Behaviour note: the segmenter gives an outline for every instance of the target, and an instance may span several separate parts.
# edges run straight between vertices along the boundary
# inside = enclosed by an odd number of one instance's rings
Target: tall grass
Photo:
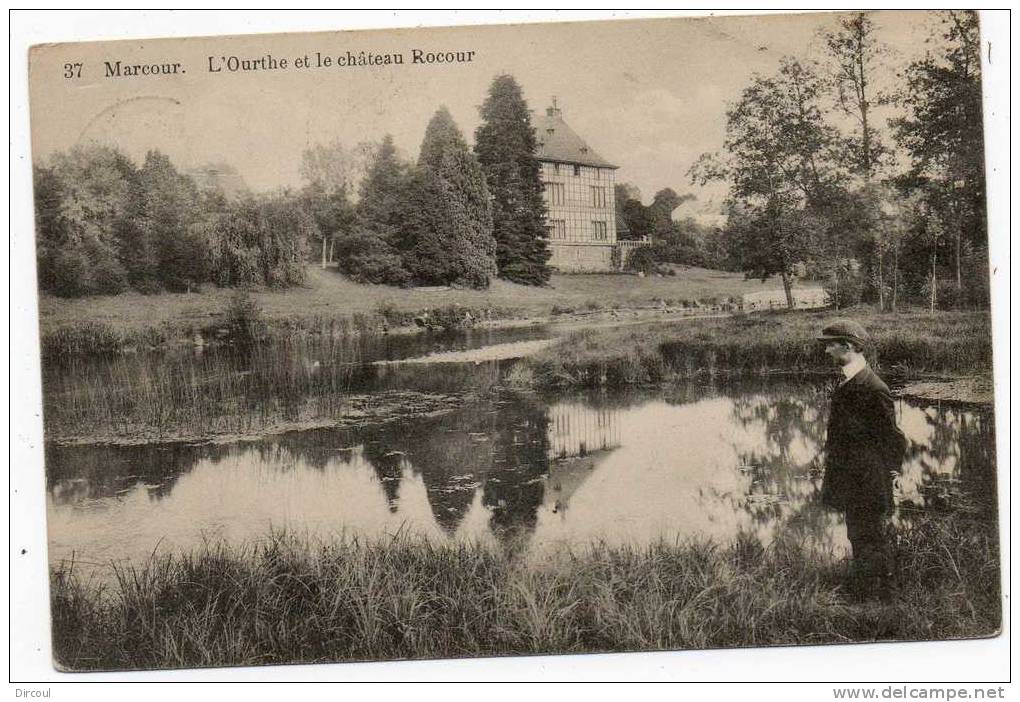
[[[830,312],[803,312],[686,321],[669,326],[662,325],[576,332],[562,344],[526,361],[538,386],[592,386],[655,382],[713,374],[750,375],[773,373],[804,374],[831,371],[831,364],[814,338],[835,315]],[[871,362],[884,372],[905,376],[941,374],[991,374],[992,348],[989,314],[979,312],[943,313],[934,317],[922,313],[881,315],[866,311],[843,313],[861,320],[872,334]]]
[[[473,367],[426,374],[409,368],[366,365],[364,359],[377,351],[369,344],[355,343],[343,337],[308,337],[302,335],[272,339],[243,347],[192,353],[156,353],[119,355],[109,359],[73,358],[44,366],[44,408],[47,439],[72,440],[80,437],[98,441],[196,439],[220,435],[257,433],[267,429],[298,428],[310,422],[338,421],[347,416],[385,417],[386,407],[399,405],[403,412],[427,412],[459,405],[467,394],[484,391],[496,381],[490,367]]]
[[[162,349],[193,345],[200,339],[202,345],[216,345],[225,342],[247,342],[256,337],[276,339],[303,336],[348,337],[381,334],[397,329],[418,330],[417,320],[427,320],[427,328],[433,331],[451,331],[470,328],[481,322],[519,317],[521,311],[508,307],[472,307],[455,304],[415,310],[403,310],[382,303],[375,310],[336,314],[307,312],[299,310],[284,316],[273,316],[260,309],[254,297],[241,291],[231,296],[222,310],[208,313],[204,318],[172,321],[145,325],[128,325],[102,320],[75,321],[42,330],[41,347],[44,358],[55,360],[94,355],[107,356],[118,353]]]
[[[994,524],[938,515],[903,530],[898,543],[899,596],[889,605],[851,603],[838,593],[846,564],[808,552],[795,541],[781,540],[766,548],[749,536],[726,548],[699,542],[633,548],[594,546],[583,552],[564,552],[543,561],[527,561],[522,550],[398,538],[388,542],[323,544],[281,535],[244,547],[210,545],[190,555],[157,557],[140,569],[119,569],[110,587],[81,579],[68,567],[55,568],[51,574],[54,650],[59,665],[70,670],[181,667],[305,662],[829,643],[882,640],[922,640],[995,635],[1000,626],[998,551]]]

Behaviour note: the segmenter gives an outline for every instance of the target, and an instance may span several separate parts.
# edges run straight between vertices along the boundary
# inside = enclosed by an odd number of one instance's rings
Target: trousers
[[[862,595],[880,594],[890,587],[894,564],[893,559],[892,537],[887,513],[870,508],[848,507],[845,516],[847,533],[852,549],[853,562],[851,572],[855,587]]]

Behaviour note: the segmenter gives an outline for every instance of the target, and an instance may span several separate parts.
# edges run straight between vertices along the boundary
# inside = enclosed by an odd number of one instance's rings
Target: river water
[[[829,389],[819,382],[755,381],[720,384],[681,384],[668,389],[525,397],[497,392],[447,414],[378,423],[353,429],[318,429],[229,444],[153,444],[137,446],[47,446],[47,499],[51,564],[74,559],[77,568],[104,570],[113,562],[142,564],[153,552],[187,551],[206,541],[251,542],[278,530],[329,540],[355,536],[372,539],[400,533],[435,539],[523,544],[536,556],[564,546],[580,550],[592,543],[644,545],[660,540],[711,539],[724,544],[747,532],[768,543],[780,534],[795,535],[811,547],[841,555],[849,548],[840,516],[819,506],[820,468],[817,457],[824,440]],[[994,436],[992,411],[914,403],[897,401],[899,423],[909,440],[909,453],[896,489],[901,520],[926,509],[994,510]],[[436,384],[445,374],[448,383],[470,382],[480,372],[499,378],[514,362],[505,360],[469,364],[477,373],[465,373],[458,362],[420,366],[410,375],[371,376],[389,388],[393,378],[428,376]],[[522,341],[540,336],[529,330],[504,338],[445,341],[429,350],[456,351],[495,341]],[[421,348],[401,347],[403,358]]]

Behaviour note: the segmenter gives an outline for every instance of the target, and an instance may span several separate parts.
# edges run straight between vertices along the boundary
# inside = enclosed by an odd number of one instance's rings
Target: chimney
[[[548,108],[546,112],[549,117],[561,117],[561,111],[557,105],[557,99],[554,95],[552,98],[552,106]]]

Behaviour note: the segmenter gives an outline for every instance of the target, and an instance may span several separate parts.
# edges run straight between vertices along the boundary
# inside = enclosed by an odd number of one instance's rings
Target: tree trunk
[[[878,248],[878,294],[879,308],[880,312],[885,312],[884,272],[884,262],[881,247],[880,245]]]
[[[839,269],[840,265],[837,258],[837,262],[834,268],[834,290],[833,301],[834,307],[837,311],[839,308]]]
[[[899,251],[898,246],[893,248],[893,282],[892,299],[891,303],[893,312],[897,312],[898,288],[898,255]]]
[[[937,252],[933,250],[932,257],[932,273],[931,284],[930,307],[930,313],[934,316],[936,299],[936,274]]]
[[[326,237],[323,237],[322,242],[321,268],[325,270],[326,264]]]
[[[331,238],[330,241],[328,259],[329,263],[333,263],[334,259],[334,252],[335,238]]]
[[[957,291],[957,303],[958,305],[962,290],[962,265],[961,261],[962,255],[962,227],[956,227],[955,246],[955,271]]]
[[[857,61],[859,92],[859,106],[862,124],[862,144],[863,148],[862,161],[865,182],[870,182],[872,173],[871,152],[871,134],[868,121],[869,104],[867,98],[864,59],[865,49],[864,44],[865,38],[862,31],[859,31],[856,57]]]
[[[783,270],[781,276],[788,307],[790,310],[794,309],[794,301],[792,293],[792,286],[789,274],[786,270]]]

